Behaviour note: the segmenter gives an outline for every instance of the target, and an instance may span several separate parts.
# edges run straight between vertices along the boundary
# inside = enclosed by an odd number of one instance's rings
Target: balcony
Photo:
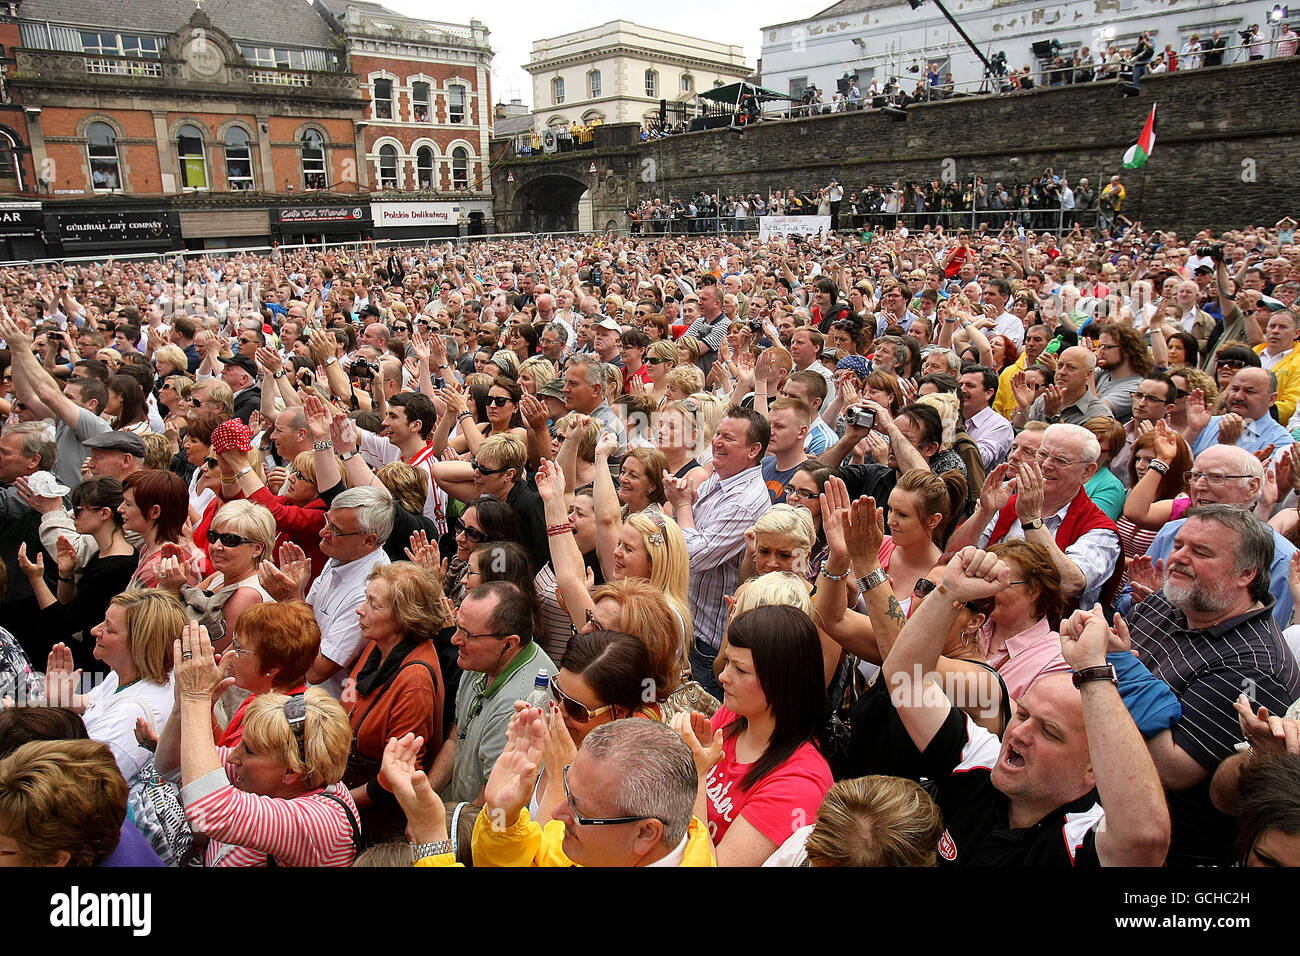
[[[84,63],[86,74],[161,78],[163,74],[162,64],[159,60],[119,57],[86,57]]]

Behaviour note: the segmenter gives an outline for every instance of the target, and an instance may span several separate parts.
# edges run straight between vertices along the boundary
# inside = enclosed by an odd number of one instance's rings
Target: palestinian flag
[[[1153,104],[1151,112],[1137,142],[1126,151],[1122,164],[1123,168],[1130,169],[1142,168],[1153,151],[1156,138],[1156,104]]]

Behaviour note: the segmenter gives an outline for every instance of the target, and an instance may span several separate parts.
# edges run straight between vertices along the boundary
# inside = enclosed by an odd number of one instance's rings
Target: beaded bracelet
[[[574,526],[571,521],[566,523],[547,527],[546,531],[547,537],[552,537],[568,533],[574,531]]]
[[[847,568],[843,573],[837,575],[829,572],[824,566],[821,573],[829,580],[835,582],[839,582],[844,580],[851,574],[851,568]]]
[[[1163,476],[1168,474],[1169,466],[1164,462],[1158,459],[1154,459],[1149,463],[1148,467]]]

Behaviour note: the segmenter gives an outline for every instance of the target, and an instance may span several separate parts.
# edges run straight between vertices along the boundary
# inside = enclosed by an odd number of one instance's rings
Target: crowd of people
[[[1273,225],[1186,236],[1133,226],[1122,234],[887,228],[812,238],[585,236],[382,250],[220,254],[0,269],[0,557],[0,864],[120,866],[1097,866],[1300,865],[1299,625],[1300,247],[1290,218]]]

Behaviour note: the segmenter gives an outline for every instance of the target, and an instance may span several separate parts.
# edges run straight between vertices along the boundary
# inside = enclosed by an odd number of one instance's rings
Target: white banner
[[[824,237],[831,231],[831,216],[764,216],[759,219],[759,233],[760,241],[778,237],[819,235]]]
[[[458,225],[459,207],[452,203],[442,202],[378,203],[371,203],[372,218],[375,227],[448,226]]]

